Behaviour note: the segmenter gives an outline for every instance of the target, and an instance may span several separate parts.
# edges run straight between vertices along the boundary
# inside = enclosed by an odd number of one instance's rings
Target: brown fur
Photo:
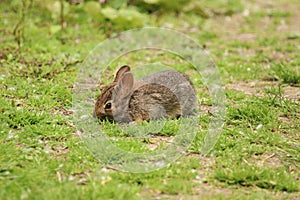
[[[98,97],[95,105],[94,116],[100,119],[106,119],[123,122],[137,121],[164,118],[176,118],[193,114],[196,108],[196,97],[194,88],[187,76],[178,72],[173,70],[169,70],[153,74],[139,81],[134,81],[134,79],[129,66],[123,66],[118,71],[114,80],[108,87],[103,90],[102,94]],[[107,107],[111,104],[111,108]]]

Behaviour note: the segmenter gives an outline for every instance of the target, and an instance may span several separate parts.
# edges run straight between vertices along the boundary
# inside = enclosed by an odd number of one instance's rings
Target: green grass
[[[283,64],[276,64],[278,65],[274,65],[272,69],[275,74],[275,78],[282,80],[282,82],[287,84],[299,86],[300,84],[300,76],[299,71],[300,67],[298,66],[295,68],[291,68],[287,67]]]
[[[67,23],[64,31],[60,30],[60,15],[40,2],[34,3],[26,16],[23,26],[19,28],[23,36],[19,47],[13,31],[20,18],[21,4],[16,1],[1,1],[0,6],[0,173],[0,199],[193,199],[299,199],[300,195],[300,153],[300,112],[299,89],[300,84],[299,27],[295,25],[300,8],[296,0],[289,1],[285,0],[267,3],[256,1],[198,1],[193,1],[181,12],[177,6],[172,12],[165,12],[166,6],[157,12],[149,14],[141,9],[137,9],[145,18],[135,23],[126,18],[117,21],[99,18],[82,5],[76,6],[66,5],[65,19]],[[210,51],[211,56],[218,66],[226,89],[227,106],[226,123],[218,141],[209,155],[198,154],[203,143],[212,114],[206,110],[211,107],[211,100],[201,77],[192,70],[191,66],[180,58],[160,51],[143,51],[125,55],[111,63],[101,81],[105,83],[110,81],[119,63],[129,64],[133,68],[145,63],[158,62],[188,74],[198,91],[197,95],[202,111],[197,134],[186,155],[162,169],[149,173],[127,173],[114,170],[112,166],[106,166],[89,151],[80,137],[73,120],[72,94],[75,81],[81,64],[95,46],[109,36],[113,36],[120,31],[143,26],[159,26],[173,28],[189,35]],[[161,149],[169,145],[168,140],[176,136],[178,121],[169,119],[162,130],[157,131],[155,122],[138,124],[141,128],[152,124],[153,131],[142,138],[134,137],[134,129],[124,134],[118,125],[105,122],[102,128],[112,141],[122,149],[133,152],[154,152],[150,147]],[[95,97],[101,92],[96,91]]]

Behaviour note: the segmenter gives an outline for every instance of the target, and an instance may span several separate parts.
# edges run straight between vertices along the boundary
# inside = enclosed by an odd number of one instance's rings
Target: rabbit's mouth
[[[106,121],[113,122],[114,121],[112,116],[111,118],[111,116],[100,113],[96,113],[94,110],[93,115],[93,117],[96,118],[102,122],[102,121]]]

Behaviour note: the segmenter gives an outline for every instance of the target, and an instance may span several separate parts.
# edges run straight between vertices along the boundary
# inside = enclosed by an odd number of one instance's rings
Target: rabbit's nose
[[[93,113],[93,117],[96,118],[97,116],[95,110]]]

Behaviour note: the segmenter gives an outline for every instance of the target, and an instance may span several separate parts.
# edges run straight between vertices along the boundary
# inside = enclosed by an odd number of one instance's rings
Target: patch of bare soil
[[[155,136],[151,137],[149,142],[147,144],[146,142],[146,147],[151,150],[155,150],[155,149],[159,148],[160,145],[165,144],[170,145],[173,141],[174,138],[169,136]]]
[[[281,162],[278,154],[274,153],[270,153],[266,152],[261,155],[255,155],[251,158],[246,160],[244,158],[244,162],[249,163],[255,163],[256,166],[261,167],[266,167],[275,168],[283,166]]]
[[[198,185],[207,184],[208,180],[208,178],[212,172],[213,170],[213,166],[215,165],[215,161],[214,156],[207,156],[196,154],[191,154],[187,156],[190,157],[194,157],[199,158],[199,163],[201,163],[201,168],[194,171],[197,172],[197,173],[193,181],[195,183],[200,184]],[[197,190],[197,188],[194,189]]]
[[[235,197],[236,195],[241,197],[242,194],[246,196],[251,195],[258,192],[265,196],[271,197],[271,199],[276,199],[283,200],[287,199],[294,200],[299,200],[300,192],[294,193],[284,193],[286,192],[281,193],[274,191],[270,191],[262,189],[255,187],[239,188],[241,187],[232,187],[228,188],[222,187],[218,187],[211,184],[200,184],[194,187],[192,194],[179,194],[173,195],[169,194],[165,194],[158,190],[154,190],[146,189],[139,193],[142,199],[152,199],[156,200],[165,199],[180,200],[187,199],[191,200],[208,199],[227,199]]]
[[[284,97],[288,99],[296,100],[300,101],[300,88],[298,87],[286,86],[284,89]]]
[[[299,193],[287,194],[289,193],[281,193],[273,191],[269,191],[264,189],[262,189],[255,187],[248,187],[244,188],[238,187],[232,187],[228,188],[218,187],[208,184],[202,184],[204,185],[197,186],[196,189],[197,189],[196,194],[189,196],[189,198],[180,198],[183,199],[213,199],[223,197],[220,199],[227,199],[232,198],[237,195],[241,198],[241,194],[248,196],[253,195],[251,194],[260,192],[261,194],[265,194],[265,196],[273,197],[274,199],[278,199],[282,200],[287,199],[295,200],[299,198]]]
[[[74,111],[72,110],[68,110],[66,109],[62,106],[60,106],[59,111],[59,113],[65,116],[70,116],[74,114]]]
[[[45,143],[43,151],[46,153],[48,153],[54,156],[54,157],[58,157],[62,155],[67,154],[69,152],[69,148],[67,146],[59,145],[52,146],[48,144],[47,145],[47,141],[40,140],[41,143]]]
[[[212,199],[218,195],[224,196],[225,197],[231,194],[232,192],[230,189],[218,187],[214,186],[210,184],[201,184],[201,185],[194,187],[193,194],[179,194],[173,195],[169,194],[165,194],[160,191],[156,190],[145,190],[140,193],[142,197],[145,197],[142,199],[152,199],[156,200],[165,199],[182,200],[184,199],[197,200],[205,198],[206,199]]]
[[[78,172],[70,174],[70,175],[64,173],[59,169],[64,165],[60,165],[58,171],[57,169],[56,174],[58,182],[62,182],[67,180],[69,181],[73,181],[77,184],[75,185],[86,185],[87,182],[90,176],[91,171]]]
[[[248,95],[252,95],[260,97],[263,97],[265,93],[265,90],[274,87],[278,87],[278,82],[262,81],[253,81],[249,82],[237,81],[239,82],[234,82],[226,85],[226,89],[238,91]],[[282,96],[284,98],[296,101],[300,101],[300,89],[299,87],[289,86],[283,86],[282,88],[283,92]]]

